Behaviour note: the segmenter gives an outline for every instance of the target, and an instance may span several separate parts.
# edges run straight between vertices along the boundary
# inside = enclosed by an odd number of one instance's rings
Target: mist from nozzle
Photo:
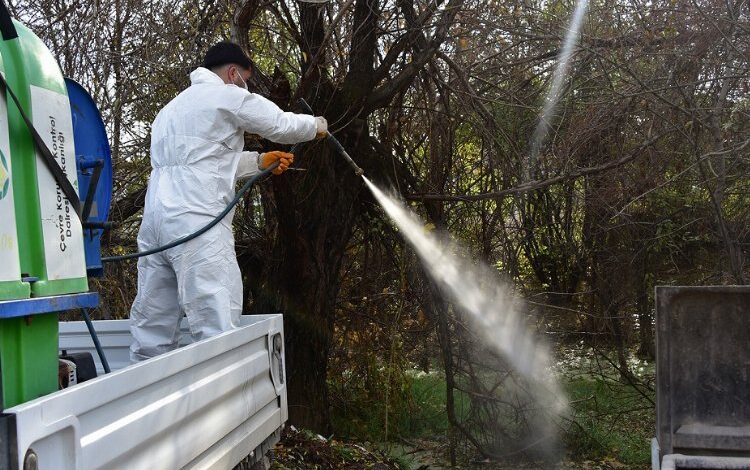
[[[534,169],[543,144],[552,126],[553,117],[562,95],[563,86],[569,73],[572,55],[576,46],[583,20],[589,4],[589,0],[578,0],[577,4],[565,37],[562,50],[559,55],[556,67],[553,73],[552,84],[545,99],[544,106],[531,140],[529,159],[526,172],[526,179],[530,180],[533,176]]]
[[[475,263],[456,254],[462,250],[446,236],[440,236],[426,230],[422,221],[394,196],[387,195],[363,176],[364,181],[405,238],[415,250],[427,271],[445,296],[470,320],[471,330],[496,352],[502,356],[510,366],[525,377],[531,388],[531,395],[537,408],[543,411],[530,423],[533,427],[533,434],[542,444],[539,449],[548,454],[556,453],[556,426],[550,422],[562,415],[567,409],[565,395],[551,371],[551,354],[546,345],[535,337],[527,324],[521,303],[514,297],[510,289],[499,279],[497,271],[480,262]]]

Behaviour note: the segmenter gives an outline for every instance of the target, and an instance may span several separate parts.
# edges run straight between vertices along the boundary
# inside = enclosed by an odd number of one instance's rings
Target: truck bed
[[[6,410],[3,415],[10,432],[10,468],[21,468],[28,451],[35,453],[39,469],[64,469],[125,468],[130,469],[231,468],[263,444],[275,438],[287,418],[286,393],[282,350],[275,353],[273,337],[283,334],[282,315],[243,316],[242,327],[137,364],[129,365],[128,348],[131,340],[127,320],[93,322],[113,372]],[[69,352],[90,351],[95,359],[100,375],[102,369],[85,326],[82,322],[60,322],[60,348]]]

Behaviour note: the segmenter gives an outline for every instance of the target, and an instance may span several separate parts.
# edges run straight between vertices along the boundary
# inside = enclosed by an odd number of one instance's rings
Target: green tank
[[[30,285],[31,296],[35,297],[84,292],[88,291],[81,222],[37,152],[31,134],[14,103],[6,96],[10,162],[14,192],[15,217],[20,275],[36,279]],[[18,38],[0,41],[0,53],[4,65],[6,80],[20,101],[23,108],[72,184],[77,190],[77,175],[71,113],[64,78],[54,57],[37,36],[22,24],[14,21]],[[14,295],[23,294],[16,286]],[[13,290],[8,287],[1,292]]]
[[[7,93],[0,109],[0,208],[0,300],[18,299],[87,292],[88,288],[81,222],[38,153],[31,133],[14,101]],[[9,88],[15,93],[24,112],[29,118],[76,190],[78,186],[71,111],[63,76],[55,59],[38,37],[20,23],[13,21],[15,33],[4,23],[0,51],[0,63]],[[0,319],[0,373],[2,377],[2,407],[10,407],[55,391],[58,386],[58,318],[56,312],[18,318]]]
[[[12,179],[13,172],[10,150],[10,142],[6,100],[0,100],[0,215],[0,261],[0,300],[29,298],[30,294],[29,284],[21,281],[21,276],[18,241],[14,200],[14,187]],[[0,73],[5,74],[5,66],[0,55]]]

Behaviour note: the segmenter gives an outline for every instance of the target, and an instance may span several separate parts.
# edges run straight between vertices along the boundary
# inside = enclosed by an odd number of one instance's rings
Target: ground
[[[271,470],[294,470],[301,469],[324,470],[333,469],[354,470],[438,470],[451,468],[444,459],[444,445],[438,442],[423,440],[389,446],[385,449],[371,443],[358,443],[329,439],[311,432],[289,427],[284,431],[281,442],[274,448]],[[611,458],[604,458],[598,461],[587,460],[577,461],[568,460],[552,468],[560,470],[621,470],[635,468]],[[533,469],[551,468],[537,463],[501,463],[476,460],[452,468],[466,468],[490,470]]]
[[[279,443],[275,448],[271,470],[315,469],[335,469],[358,470],[362,469],[385,470],[398,470],[406,468],[402,462],[388,456],[380,450],[367,448],[363,445],[326,438],[308,431],[300,431],[291,426],[286,428]]]
[[[337,397],[348,397],[347,405],[334,408],[334,427],[338,434],[329,439],[304,431],[288,430],[276,450],[275,469],[330,468],[358,469],[363,468],[428,470],[449,468],[447,435],[449,427],[445,413],[445,380],[439,372],[408,374],[402,406],[393,405],[388,435],[383,432],[383,404],[375,399],[362,398],[354,393],[336,393]],[[644,470],[650,468],[650,441],[655,431],[655,412],[653,386],[654,364],[639,359],[632,353],[628,365],[639,384],[636,388],[622,379],[607,358],[582,345],[568,345],[558,356],[556,371],[570,403],[570,413],[559,425],[566,450],[565,461],[555,468],[588,470],[621,469]],[[464,446],[457,468],[488,469],[515,469],[550,468],[541,464],[513,462],[509,463],[486,462],[468,446]]]

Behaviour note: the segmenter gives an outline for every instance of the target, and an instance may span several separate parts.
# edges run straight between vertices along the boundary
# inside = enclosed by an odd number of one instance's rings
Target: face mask
[[[243,80],[241,75],[238,70],[237,73],[238,77],[239,75],[239,84],[237,81],[233,81],[233,83],[237,86],[246,90],[248,90],[248,87],[246,81]]]

